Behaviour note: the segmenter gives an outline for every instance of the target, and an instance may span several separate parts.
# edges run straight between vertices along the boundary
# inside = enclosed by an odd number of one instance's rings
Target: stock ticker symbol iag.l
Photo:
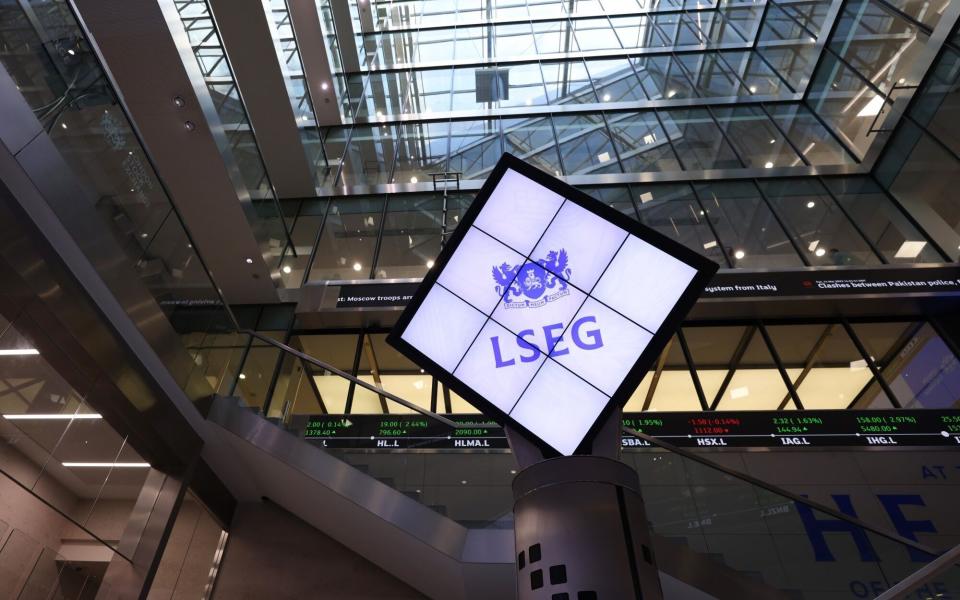
[[[568,256],[565,248],[558,251],[550,251],[546,258],[520,265],[510,265],[504,263],[491,269],[496,285],[496,291],[502,297],[505,308],[530,308],[542,306],[547,303],[569,295],[568,283],[556,275],[560,274],[568,280],[572,272],[568,265]]]

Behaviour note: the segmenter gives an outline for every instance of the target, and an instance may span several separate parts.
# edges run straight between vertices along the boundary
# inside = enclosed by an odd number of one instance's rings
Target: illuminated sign
[[[590,436],[614,407],[624,404],[715,271],[718,265],[512,156],[504,154],[390,334],[388,341],[499,423],[514,427],[545,448],[566,455],[587,450]]]

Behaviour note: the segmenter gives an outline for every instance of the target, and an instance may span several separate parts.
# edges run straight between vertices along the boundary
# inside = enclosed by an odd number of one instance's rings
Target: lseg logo
[[[568,280],[572,272],[569,266],[569,258],[565,249],[558,251],[550,251],[545,259],[514,266],[504,263],[491,269],[496,283],[496,291],[503,299],[503,308],[538,308],[570,294],[567,282],[554,274],[561,273]],[[540,358],[542,348],[548,349],[548,355],[555,357],[569,354],[570,349],[559,346],[563,341],[564,322],[543,325],[543,340],[536,339],[534,329],[526,329],[519,332],[515,340],[519,353],[505,358],[500,345],[499,336],[490,337],[496,368],[500,368],[515,365],[518,358],[522,363],[534,362]],[[595,316],[582,316],[573,323],[570,329],[571,337],[575,345],[584,350],[593,350],[603,347],[601,332]],[[588,324],[593,324],[591,328],[583,329]]]

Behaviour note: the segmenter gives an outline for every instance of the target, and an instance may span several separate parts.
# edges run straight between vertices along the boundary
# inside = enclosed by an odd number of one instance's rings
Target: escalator
[[[242,464],[252,488],[244,502],[266,498],[431,598],[507,598],[516,594],[511,484],[516,468],[512,454],[501,452],[417,450],[364,451],[327,449],[303,436],[303,431],[290,416],[267,419],[235,398],[218,397],[207,415],[218,444]],[[842,512],[716,464],[701,456],[632,431],[650,441],[653,448],[624,454],[623,460],[637,468],[643,481],[670,482],[671,486],[651,485],[643,488],[665,598],[851,598],[850,578],[875,583],[877,594],[895,585],[940,555],[939,551],[863,522]],[[794,554],[798,564],[814,560],[807,532],[810,523],[821,523],[836,560],[817,564],[819,577],[782,558]],[[297,352],[322,369],[329,366]],[[275,342],[285,353],[297,351]],[[945,570],[960,572],[951,562]],[[698,516],[691,521],[691,506]],[[373,385],[356,379],[356,385]]]

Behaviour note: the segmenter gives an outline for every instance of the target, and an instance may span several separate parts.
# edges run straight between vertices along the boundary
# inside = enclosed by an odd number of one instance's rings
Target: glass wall
[[[705,183],[665,183],[583,187],[583,191],[728,268],[785,268],[805,266],[867,266],[885,264],[941,263],[945,258],[873,179],[866,177],[743,180]],[[449,234],[472,200],[472,192],[448,194],[445,219],[442,193],[399,194],[308,199],[287,206],[297,252],[286,249],[282,270],[290,285],[326,281],[422,278],[439,252],[444,223]],[[564,165],[594,166],[596,153],[616,156],[617,139],[641,135],[649,123],[638,119],[624,119],[610,128],[618,133],[613,140],[577,118],[564,116],[560,131],[576,131],[562,146]],[[627,159],[654,163],[677,160],[663,147]],[[539,154],[538,160],[553,166],[561,160],[555,149],[552,154]],[[529,138],[547,134],[533,130],[523,134]],[[522,143],[518,137],[507,143]]]
[[[792,321],[687,324],[676,334],[627,403],[625,411],[716,411],[821,409],[960,408],[960,361],[929,321]],[[271,416],[290,420],[294,415],[410,413],[410,409],[287,354],[281,357],[267,347],[257,355],[257,346],[251,346],[241,370],[247,377],[238,381],[238,393],[246,398],[255,389],[257,400],[267,393],[271,399],[268,407],[262,407]],[[288,332],[290,345],[382,389],[432,411],[444,413],[478,413],[470,405],[385,343],[385,330],[315,332],[294,328]],[[259,383],[254,389],[248,382],[253,372],[273,375],[272,391]],[[271,333],[281,339],[283,332]]]

